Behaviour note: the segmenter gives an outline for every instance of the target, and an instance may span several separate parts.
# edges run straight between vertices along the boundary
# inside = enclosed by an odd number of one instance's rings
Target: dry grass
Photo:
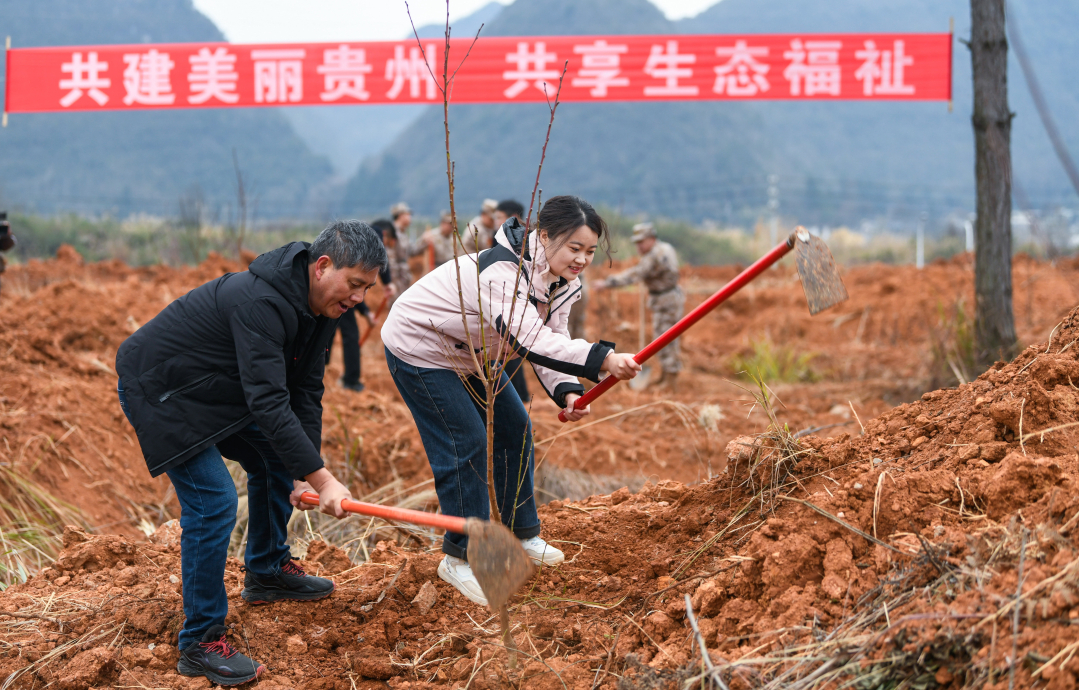
[[[15,466],[0,467],[0,569],[0,589],[25,580],[55,559],[61,547],[61,537],[64,525],[71,524],[90,529],[80,511],[54,496],[38,483],[23,476]]]

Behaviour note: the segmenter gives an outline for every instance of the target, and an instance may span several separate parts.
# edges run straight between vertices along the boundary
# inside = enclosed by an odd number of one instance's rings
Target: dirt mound
[[[1018,687],[1074,688],[1079,665],[1067,654],[1079,646],[1079,548],[1072,531],[1079,516],[1073,374],[1079,367],[1079,309],[1061,322],[1053,337],[967,385],[933,392],[865,423],[865,435],[793,440],[776,429],[734,445],[727,475],[693,487],[669,481],[574,502],[553,501],[541,509],[545,538],[567,551],[566,563],[540,572],[514,602],[512,614],[522,664],[510,670],[492,617],[436,577],[439,554],[380,541],[365,564],[341,570],[340,554],[328,545],[310,545],[308,571],[332,573],[339,590],[323,602],[253,607],[241,603],[239,561],[228,562],[232,643],[271,666],[266,685],[297,688],[406,687],[676,687],[702,671],[685,595],[711,659],[730,688],[801,683],[800,687],[835,687],[855,678],[872,686],[909,682],[925,688],[1005,684],[1013,672]],[[2,672],[18,672],[16,688],[43,682],[182,688],[206,685],[174,675],[175,637],[180,619],[178,547],[68,532],[67,547],[53,568],[0,594],[0,607],[12,617],[3,628]]]

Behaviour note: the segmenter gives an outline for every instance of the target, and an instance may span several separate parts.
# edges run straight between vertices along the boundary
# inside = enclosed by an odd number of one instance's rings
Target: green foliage
[[[738,231],[715,232],[702,229],[687,222],[663,218],[653,219],[659,238],[671,244],[677,251],[681,262],[691,265],[720,265],[736,263],[748,263],[755,260],[752,238]],[[608,224],[612,234],[612,258],[624,259],[636,256],[636,251],[630,239],[632,228],[641,219],[620,214],[617,210],[601,206],[598,210]]]
[[[151,265],[161,263],[173,265],[197,263],[205,259],[209,251],[216,251],[228,257],[235,257],[235,228],[209,224],[197,214],[189,213],[174,220],[145,216],[132,216],[122,221],[110,217],[88,218],[73,214],[50,216],[15,214],[11,215],[12,231],[19,243],[6,257],[24,262],[32,258],[44,259],[54,257],[61,244],[71,244],[88,262],[119,259],[130,265]],[[258,254],[294,240],[312,240],[320,228],[316,225],[295,223],[246,233],[243,247]]]
[[[730,367],[741,375],[753,381],[790,382],[811,382],[820,380],[821,376],[811,366],[811,361],[817,357],[817,353],[809,352],[800,352],[775,343],[768,337],[750,342],[750,353],[738,353],[732,356],[729,361]]]

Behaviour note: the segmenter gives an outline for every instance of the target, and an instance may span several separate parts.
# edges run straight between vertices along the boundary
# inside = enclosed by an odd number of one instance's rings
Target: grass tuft
[[[821,379],[820,374],[810,365],[818,355],[813,352],[801,352],[773,342],[770,338],[765,337],[758,340],[751,341],[749,351],[735,354],[729,360],[729,366],[740,375],[752,381],[756,378],[774,382],[792,383],[797,382],[814,382]]]

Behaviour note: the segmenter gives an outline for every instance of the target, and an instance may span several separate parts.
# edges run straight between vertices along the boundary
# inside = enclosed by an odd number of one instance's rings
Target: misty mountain
[[[969,52],[957,41],[954,56],[954,112],[943,103],[837,102],[568,103],[559,106],[541,182],[545,196],[569,192],[628,211],[725,222],[752,222],[766,207],[768,174],[779,175],[781,213],[805,223],[850,223],[866,217],[885,216],[900,224],[912,222],[923,210],[938,218],[951,211],[965,212],[973,207],[973,136],[970,126],[971,93]],[[701,33],[943,32],[954,15],[957,40],[969,35],[969,3],[964,0],[890,0],[723,0],[694,18],[671,23],[646,0],[516,0],[492,21],[485,35]],[[525,198],[531,190],[548,115],[545,104],[456,106],[451,109],[452,148],[457,167],[458,205],[468,213],[486,196]],[[441,112],[433,109],[422,114],[384,153],[365,161],[346,189],[345,209],[358,212],[383,208],[397,199],[406,199],[427,214],[447,205]],[[1045,0],[1023,0],[1012,5],[1065,139],[1079,154],[1079,74],[1067,68],[1071,35],[1079,26],[1079,6]],[[1049,144],[1016,64],[1012,64],[1009,97],[1017,116],[1013,126],[1014,176],[1034,206],[1077,203]]]
[[[338,175],[347,178],[354,175],[362,160],[385,150],[428,106],[427,105],[349,105],[292,107],[280,109],[296,132],[313,151],[329,159]],[[500,3],[492,1],[471,14],[452,22],[452,36],[473,36],[481,26],[491,21],[504,8]],[[445,24],[431,24],[416,28],[420,38],[443,38]]]
[[[32,211],[106,212],[121,216],[138,211],[175,216],[179,198],[198,187],[212,211],[227,217],[226,205],[235,203],[235,181],[232,158],[233,147],[247,178],[258,216],[306,216],[328,212],[329,201],[319,196],[332,171],[326,159],[311,152],[279,111],[268,109],[208,109],[187,111],[18,114],[10,116],[9,127],[0,130],[0,201]],[[224,41],[221,32],[186,0],[0,0],[0,25],[16,47],[59,45]]]
[[[808,213],[811,223],[845,202],[844,187],[861,179],[865,198],[850,210],[868,215],[877,207],[904,215],[903,207],[910,208],[907,218],[922,209],[937,213],[951,205],[973,206],[973,134],[970,124],[972,96],[970,53],[960,41],[971,34],[969,0],[910,0],[883,2],[836,0],[795,5],[789,0],[724,0],[697,16],[677,23],[682,33],[909,32],[947,32],[949,16],[954,18],[957,41],[953,49],[953,113],[939,103],[784,102],[723,104],[750,113],[787,165],[775,170],[794,208]],[[1073,58],[1070,48],[1073,33],[1079,26],[1079,5],[1041,0],[1011,0],[1011,21],[1020,28],[1056,119],[1073,153],[1079,154],[1079,75],[1065,67]],[[1015,57],[1009,53],[1009,103],[1016,114],[1012,132],[1014,179],[1034,208],[1079,202],[1063,173],[1038,116]]]

